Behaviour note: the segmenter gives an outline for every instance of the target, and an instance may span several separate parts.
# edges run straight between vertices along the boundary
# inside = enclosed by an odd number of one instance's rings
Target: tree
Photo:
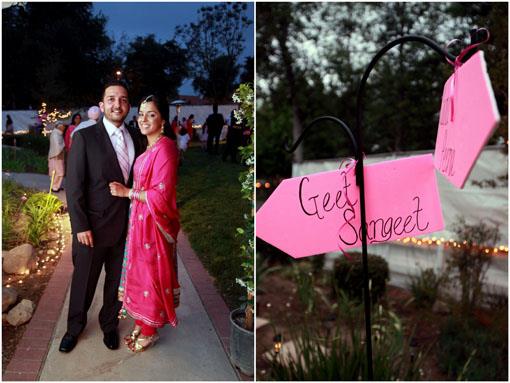
[[[243,31],[252,23],[245,15],[247,7],[246,3],[222,3],[214,6],[205,6],[199,9],[199,22],[177,27],[175,33],[177,39],[186,47],[187,55],[187,60],[190,64],[190,73],[193,78],[193,87],[204,96],[218,102],[229,100],[235,87],[237,77],[239,73],[239,59],[244,48],[244,42]]]
[[[156,41],[155,36],[152,34],[145,37],[138,37],[129,43],[124,54],[125,58],[123,65],[125,75],[129,82],[130,86],[130,99],[135,103],[142,97],[153,93],[157,93],[165,96],[171,99],[177,96],[178,90],[187,74],[187,69],[186,60],[184,60],[184,51],[172,40],[164,42],[160,42]]]
[[[112,43],[105,31],[106,19],[103,15],[93,15],[91,3],[40,3],[28,2],[24,7],[14,6],[2,10],[3,22],[3,49],[5,53],[3,63],[3,105],[8,108],[26,108],[30,105],[36,108],[43,100],[50,105],[58,105],[62,107],[82,106],[97,103],[103,81],[113,70],[111,47]]]
[[[255,76],[254,67],[254,58],[255,57],[251,56],[250,57],[246,57],[243,66],[243,71],[240,76],[240,83],[249,83],[253,84]]]
[[[485,50],[491,79],[502,118],[502,126],[507,127],[507,4],[477,3],[466,5],[439,3],[290,3],[282,4],[257,4],[257,174],[288,176],[290,167],[283,162],[283,137],[291,135],[294,125],[294,140],[299,130],[294,122],[298,120],[304,124],[323,114],[336,115],[354,129],[356,122],[356,94],[362,74],[372,57],[389,41],[406,34],[418,34],[427,36],[444,46],[453,38],[465,38],[473,25],[486,26],[491,30],[492,40],[480,47]],[[404,150],[432,150],[435,143],[440,105],[444,83],[454,70],[437,53],[421,43],[406,43],[392,49],[379,61],[370,75],[365,91],[363,130],[364,149],[366,154]],[[304,159],[333,158],[352,154],[338,129],[326,126],[317,126],[302,145]],[[503,129],[495,134],[505,137]],[[455,46],[449,49],[456,54]]]

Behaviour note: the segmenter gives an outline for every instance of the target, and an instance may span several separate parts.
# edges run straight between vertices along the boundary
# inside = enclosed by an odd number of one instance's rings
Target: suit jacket
[[[125,239],[128,217],[129,199],[111,196],[109,186],[110,182],[116,181],[124,184],[124,179],[117,158],[116,153],[102,120],[88,128],[77,131],[73,137],[73,144],[69,153],[66,176],[66,193],[73,234],[89,230],[93,232],[94,246],[112,246]],[[141,152],[139,134],[128,128],[135,147],[135,160]],[[131,187],[133,180],[133,170],[131,168],[127,187]]]

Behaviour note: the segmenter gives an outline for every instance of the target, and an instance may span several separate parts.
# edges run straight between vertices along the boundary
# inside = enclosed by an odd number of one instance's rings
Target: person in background
[[[91,106],[88,110],[87,115],[89,120],[81,122],[78,126],[77,125],[71,133],[71,141],[75,133],[82,129],[89,127],[96,124],[99,119],[101,112],[99,107],[97,106]]]
[[[228,130],[226,140],[226,144],[222,156],[222,160],[224,161],[230,156],[230,161],[237,164],[237,159],[238,149],[241,145],[242,141],[242,124],[239,124],[235,116],[234,110],[232,110],[229,121]]]
[[[200,135],[201,149],[204,151],[208,150],[207,149],[208,133],[207,124],[205,121],[202,127]]]
[[[179,133],[177,137],[177,145],[179,150],[179,154],[180,164],[182,164],[184,159],[184,153],[187,149],[189,141],[190,141],[190,137],[186,128],[185,127],[181,127]]]
[[[175,136],[177,136],[179,131],[179,127],[178,118],[179,117],[175,116],[172,121],[171,124],[171,128]]]
[[[134,130],[138,130],[139,129],[137,121],[137,117],[138,116],[134,115],[128,125]]]
[[[61,186],[65,174],[64,161],[64,154],[65,146],[64,137],[65,125],[61,123],[51,131],[49,142],[50,144],[48,156],[48,166],[50,179],[53,178],[52,191],[57,192],[64,189]]]
[[[190,141],[193,139],[194,135],[193,123],[194,121],[194,116],[192,113],[186,121],[186,129],[189,136]]]
[[[6,117],[6,125],[4,133],[4,135],[13,135],[14,133],[13,122],[9,114],[7,114]]]
[[[72,141],[71,135],[75,129],[80,123],[82,119],[80,114],[79,113],[75,113],[71,118],[71,122],[66,131],[65,134],[64,140],[66,153],[68,153],[71,147]]]
[[[207,147],[207,151],[211,154],[218,154],[220,136],[224,123],[224,118],[222,114],[218,113],[218,105],[214,103],[213,108],[213,113],[209,115],[206,121],[208,132]],[[213,139],[214,141],[214,151],[213,148]]]

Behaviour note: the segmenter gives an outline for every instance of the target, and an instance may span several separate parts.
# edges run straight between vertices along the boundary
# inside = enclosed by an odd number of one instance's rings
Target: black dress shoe
[[[70,334],[66,332],[62,339],[59,347],[59,351],[62,352],[67,353],[73,350],[77,343],[78,337]]]
[[[112,349],[110,350],[115,350],[119,348],[119,336],[116,330],[115,330],[105,333],[104,332],[104,336],[103,341],[107,348]]]

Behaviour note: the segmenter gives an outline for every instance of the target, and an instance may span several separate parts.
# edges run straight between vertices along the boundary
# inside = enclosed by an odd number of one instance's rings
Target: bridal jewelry
[[[159,135],[153,143],[147,146],[147,150],[151,149],[163,136],[162,134],[160,135]]]

